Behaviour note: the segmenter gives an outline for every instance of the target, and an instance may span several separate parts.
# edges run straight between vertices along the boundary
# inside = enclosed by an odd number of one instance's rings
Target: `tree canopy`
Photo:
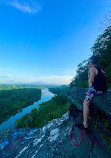
[[[105,30],[104,30],[103,34],[99,35],[91,49],[92,53],[92,56],[96,56],[98,59],[98,65],[105,71],[107,79],[107,84],[108,88],[111,88],[111,26],[110,26]],[[88,60],[89,59],[85,60],[81,63],[78,66],[78,68],[76,72],[76,76],[74,77],[72,81],[69,85],[71,86],[69,87],[87,87],[88,85],[88,70],[87,68]]]

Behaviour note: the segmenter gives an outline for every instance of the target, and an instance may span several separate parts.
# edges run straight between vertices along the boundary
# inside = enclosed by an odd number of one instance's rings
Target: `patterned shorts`
[[[91,102],[92,101],[94,96],[100,95],[103,94],[103,91],[97,91],[91,86],[85,94],[86,95],[85,98],[88,102]]]

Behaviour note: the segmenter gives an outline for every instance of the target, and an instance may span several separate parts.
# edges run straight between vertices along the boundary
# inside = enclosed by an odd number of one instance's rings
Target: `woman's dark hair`
[[[92,56],[91,59],[90,57],[88,62],[92,62],[93,64],[97,64],[98,62],[98,58],[96,56]]]

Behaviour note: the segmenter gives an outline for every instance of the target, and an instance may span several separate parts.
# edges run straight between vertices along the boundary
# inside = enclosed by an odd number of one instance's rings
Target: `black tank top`
[[[95,90],[99,91],[103,91],[104,93],[107,89],[106,80],[106,75],[104,71],[99,67],[97,66],[93,66],[98,70],[98,74],[95,76],[94,81],[92,84],[92,86],[93,86]]]

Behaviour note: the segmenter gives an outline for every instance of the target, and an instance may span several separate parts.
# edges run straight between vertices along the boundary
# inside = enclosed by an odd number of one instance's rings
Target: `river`
[[[41,99],[39,101],[35,102],[34,103],[34,104],[29,106],[25,108],[21,108],[17,111],[19,112],[13,116],[11,116],[8,120],[3,122],[0,126],[0,132],[2,132],[2,131],[7,129],[9,128],[13,129],[11,128],[14,128],[15,125],[14,124],[16,120],[16,119],[21,118],[22,118],[22,115],[23,117],[26,113],[30,113],[33,108],[37,108],[38,110],[38,105],[44,102],[51,100],[53,96],[54,96],[56,95],[52,93],[47,89],[49,88],[43,88],[45,89],[41,89]]]

